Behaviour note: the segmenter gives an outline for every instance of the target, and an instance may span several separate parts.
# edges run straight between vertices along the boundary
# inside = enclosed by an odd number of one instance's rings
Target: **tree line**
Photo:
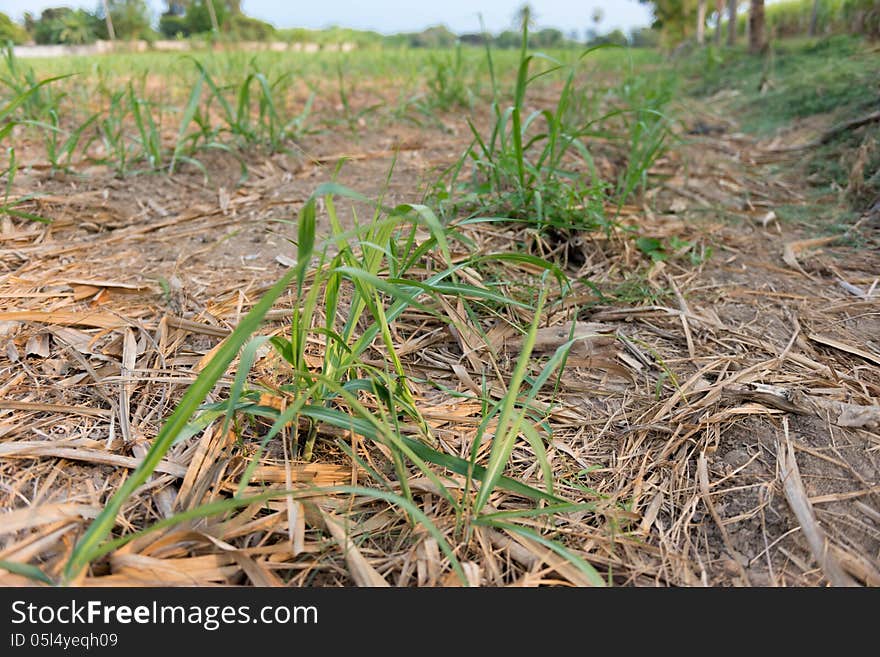
[[[665,45],[673,46],[690,40],[704,46],[710,39],[717,45],[735,46],[740,35],[745,33],[750,51],[761,53],[770,37],[789,37],[799,35],[817,36],[835,33],[854,33],[880,39],[880,0],[789,0],[768,5],[762,0],[638,0],[651,6],[654,19],[653,28],[658,30]]]
[[[156,29],[146,0],[102,0],[97,9],[90,11],[63,6],[44,9],[39,15],[25,11],[23,24],[14,23],[6,14],[0,14],[0,39],[18,44],[22,43],[80,45],[92,43],[98,40],[142,40],[151,41],[162,38],[171,39],[202,35],[224,36],[232,39],[260,41],[274,38],[276,29],[268,23],[245,15],[241,10],[241,0],[167,0],[165,10],[159,18]]]
[[[522,5],[514,16],[512,28],[495,35],[480,32],[456,34],[444,26],[434,26],[418,32],[384,35],[371,31],[331,28],[324,30],[280,29],[243,13],[240,0],[166,0],[164,10],[155,23],[145,0],[102,0],[95,11],[63,7],[47,8],[37,15],[26,11],[22,25],[0,12],[0,42],[79,45],[108,40],[200,38],[254,41],[351,42],[361,46],[405,46],[419,48],[447,48],[459,43],[477,45],[488,43],[499,48],[517,48],[520,44],[520,27],[523,19],[530,21],[530,46],[543,49],[608,43],[638,47],[675,46],[683,42],[726,44],[733,47],[744,33],[753,52],[761,52],[771,36],[780,37],[848,32],[880,38],[880,0],[789,0],[766,5],[764,0],[638,0],[651,7],[653,16],[652,28],[637,28],[626,34],[619,30],[601,33],[602,11],[597,9],[584,16],[586,27],[562,29],[534,27],[535,15],[529,3]]]
[[[637,28],[626,34],[619,30],[601,33],[602,11],[596,10],[590,16],[592,24],[582,30],[571,28],[565,31],[552,27],[535,27],[534,12],[529,4],[522,5],[513,17],[511,28],[496,34],[477,32],[457,34],[441,24],[420,31],[385,35],[377,32],[336,27],[318,31],[301,28],[280,29],[243,13],[240,0],[166,0],[164,10],[155,23],[145,0],[102,0],[95,12],[63,6],[44,9],[38,16],[26,11],[23,24],[18,24],[0,12],[0,42],[77,45],[89,44],[99,40],[147,40],[203,37],[250,41],[278,41],[325,43],[351,42],[362,47],[373,46],[427,48],[448,48],[460,43],[466,45],[491,45],[497,48],[518,48],[521,43],[521,22],[524,17],[530,22],[529,47],[541,49],[561,48],[610,43],[640,47],[657,46],[656,32],[649,28]]]

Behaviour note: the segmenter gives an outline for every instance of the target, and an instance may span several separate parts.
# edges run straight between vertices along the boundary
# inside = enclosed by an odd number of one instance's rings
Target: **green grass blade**
[[[523,422],[521,425],[522,432],[532,448],[541,469],[547,492],[552,495],[554,491],[553,474],[552,468],[548,460],[542,437],[530,422]]]
[[[16,562],[5,560],[0,560],[0,568],[14,574],[23,576],[31,580],[44,583],[55,587],[55,582],[50,578],[38,567],[30,564]]]
[[[456,456],[440,452],[414,439],[402,437],[403,441],[420,457],[426,461],[445,468],[459,475],[467,476],[470,470],[477,477],[484,477],[486,470],[483,466],[473,465],[468,461]],[[563,499],[535,488],[516,480],[502,475],[497,482],[497,486],[510,492],[536,501],[543,500],[558,503],[564,503]]]
[[[513,417],[517,398],[529,364],[531,353],[535,343],[542,310],[547,296],[547,289],[543,286],[535,310],[535,317],[523,342],[522,351],[515,367],[502,407],[491,449],[489,460],[474,506],[474,512],[478,513],[488,501],[506,465],[518,434],[519,424]]]
[[[474,524],[483,524],[515,533],[537,542],[557,553],[581,571],[592,585],[598,587],[606,587],[606,582],[593,566],[583,559],[557,542],[547,538],[532,530],[513,523],[504,523],[496,521],[485,522],[478,518],[474,520]]]
[[[182,116],[169,167],[169,173],[174,174],[176,163],[184,152],[184,147],[188,140],[185,139],[189,126],[192,122],[198,109],[201,97],[202,90],[205,78],[204,73],[201,73],[198,78],[191,92]]]

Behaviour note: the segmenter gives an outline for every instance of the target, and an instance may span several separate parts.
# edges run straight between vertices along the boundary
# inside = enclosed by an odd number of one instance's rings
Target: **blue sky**
[[[523,0],[444,0],[440,2],[421,2],[417,0],[323,0],[318,2],[297,0],[243,0],[242,6],[245,13],[270,22],[279,27],[297,27],[320,28],[335,24],[360,29],[371,29],[383,32],[416,31],[442,22],[456,32],[479,31],[478,14],[482,14],[489,30],[495,32],[510,27],[515,11]],[[567,32],[575,28],[580,33],[593,25],[591,17],[595,8],[600,8],[604,16],[599,31],[621,28],[626,31],[634,27],[647,25],[650,21],[650,10],[636,0],[531,0],[538,26],[559,27]],[[19,21],[26,10],[36,14],[46,7],[63,5],[93,9],[99,4],[99,0],[72,0],[40,1],[0,0],[0,10]],[[147,0],[156,17],[164,10],[166,4],[161,0]]]

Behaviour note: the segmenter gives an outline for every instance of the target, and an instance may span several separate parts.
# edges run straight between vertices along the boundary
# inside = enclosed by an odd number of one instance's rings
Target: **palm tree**
[[[72,45],[80,45],[88,43],[94,40],[94,34],[90,17],[85,12],[81,11],[71,12],[62,19],[62,27],[58,34],[58,38],[61,43]]]
[[[109,39],[112,41],[115,41],[115,31],[108,2],[108,0],[102,0]]]
[[[705,40],[705,27],[707,8],[707,0],[698,0],[697,15],[697,22],[696,37],[699,45],[703,45]]]
[[[817,32],[818,24],[818,17],[820,0],[814,0],[812,9],[810,22],[809,29],[809,36],[815,36]]]
[[[749,51],[754,54],[760,53],[765,48],[765,13],[764,0],[750,0],[749,27]]]
[[[727,0],[728,18],[728,38],[727,40],[728,46],[734,46],[736,41],[737,31],[737,0]]]

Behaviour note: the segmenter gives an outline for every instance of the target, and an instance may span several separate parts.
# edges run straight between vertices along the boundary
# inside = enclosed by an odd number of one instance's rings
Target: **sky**
[[[242,0],[242,8],[245,13],[280,27],[324,28],[331,25],[374,30],[385,33],[416,31],[441,23],[458,33],[480,31],[478,14],[482,14],[488,29],[494,33],[511,27],[516,9],[522,4],[522,0],[445,0],[438,2],[410,0],[274,0]],[[594,27],[592,16],[594,9],[601,8],[603,17],[598,30],[604,32],[619,28],[625,31],[650,24],[650,9],[636,0],[530,0],[539,27],[555,27],[567,32],[575,30],[582,34],[585,29]],[[65,5],[93,10],[100,0],[66,0],[44,1],[0,0],[0,11],[19,21],[26,10],[38,15],[45,7]],[[165,10],[165,3],[161,0],[146,0],[156,17]]]

